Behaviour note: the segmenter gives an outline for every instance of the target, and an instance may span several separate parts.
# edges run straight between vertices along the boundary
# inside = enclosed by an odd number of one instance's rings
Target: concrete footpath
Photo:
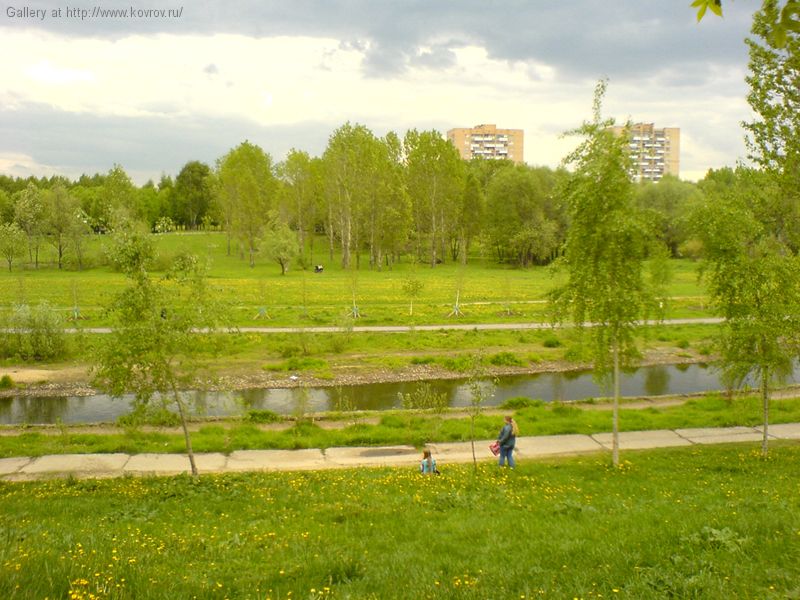
[[[228,473],[266,471],[286,471],[389,466],[417,467],[422,453],[410,445],[384,447],[359,447],[295,450],[239,450],[226,455],[219,453],[196,454],[196,463],[200,473]],[[190,472],[186,454],[112,454],[76,454],[43,456],[38,458],[22,457],[0,459],[0,481],[25,481],[72,476],[78,478],[106,478],[124,476],[164,476]],[[729,427],[721,428],[662,430],[620,433],[620,450],[630,450],[725,443],[758,442],[763,438],[760,427]],[[516,458],[521,461],[543,457],[610,451],[612,442],[611,432],[592,435],[577,434],[518,438]],[[428,444],[440,466],[473,461],[470,442]],[[800,423],[770,425],[768,432],[771,440],[800,440]],[[476,456],[484,462],[493,458],[487,447],[492,440],[475,441]]]

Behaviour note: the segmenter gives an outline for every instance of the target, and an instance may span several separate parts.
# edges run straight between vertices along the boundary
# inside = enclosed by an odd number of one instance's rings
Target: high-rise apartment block
[[[653,123],[637,123],[632,125],[628,131],[629,139],[629,147],[633,162],[632,177],[637,181],[647,180],[657,182],[666,174],[679,176],[680,134],[680,129],[672,127],[660,128],[655,128]],[[625,132],[625,127],[615,126],[611,128],[616,134],[621,135]]]
[[[523,150],[524,134],[522,129],[499,129],[493,124],[484,124],[469,128],[457,128],[447,131],[447,137],[459,152],[463,159],[468,160],[475,158],[498,159],[507,159],[517,163],[523,163]]]

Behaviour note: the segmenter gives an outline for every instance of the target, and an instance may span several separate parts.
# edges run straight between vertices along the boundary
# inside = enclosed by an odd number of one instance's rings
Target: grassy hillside
[[[196,483],[185,477],[80,481],[72,480],[1,484],[0,596],[4,598],[149,599],[215,598],[260,599],[559,598],[656,600],[671,598],[795,598],[799,596],[800,516],[797,480],[800,449],[795,443],[775,448],[769,461],[759,460],[756,445],[687,448],[627,453],[622,468],[614,469],[600,456],[527,462],[510,472],[486,463],[474,474],[471,466],[443,466],[441,477],[423,477],[411,469],[364,469],[341,471],[205,476]]]

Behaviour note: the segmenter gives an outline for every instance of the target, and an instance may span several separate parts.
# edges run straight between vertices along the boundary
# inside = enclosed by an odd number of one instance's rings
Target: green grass
[[[378,424],[367,424],[355,413],[341,413],[345,426],[338,429],[328,429],[306,421],[280,429],[259,427],[259,422],[275,422],[271,415],[203,425],[191,436],[195,452],[230,452],[243,449],[286,449],[407,444],[419,447],[429,442],[469,441],[470,426],[468,418],[449,418],[410,411],[392,411],[380,414]],[[27,456],[72,453],[181,453],[185,451],[184,440],[179,430],[143,431],[122,428],[116,433],[87,433],[63,426],[53,435],[33,430],[13,430],[17,435],[0,435],[0,457]],[[758,397],[739,397],[730,400],[714,393],[679,405],[639,409],[622,407],[620,411],[620,431],[627,431],[707,427],[758,426],[762,419]],[[611,431],[611,410],[609,405],[573,403],[536,403],[516,409],[514,413],[523,435],[591,434]],[[800,422],[800,398],[775,400],[771,406],[771,424]],[[483,414],[475,420],[475,439],[493,439],[502,425],[502,417],[495,414]]]
[[[400,262],[390,270],[370,270],[364,262],[356,277],[356,299],[362,315],[359,324],[414,324],[452,322],[514,322],[547,320],[545,299],[547,293],[560,279],[545,267],[517,269],[497,264],[490,259],[475,254],[465,268],[449,263],[430,268],[420,265],[414,271],[424,286],[414,305],[414,317],[408,316],[409,300],[402,292],[402,283],[414,268],[407,262]],[[338,254],[331,262],[321,243],[309,264],[324,263],[326,272],[317,274],[294,267],[283,277],[277,264],[261,261],[253,268],[236,255],[228,256],[225,233],[174,233],[154,236],[163,267],[179,252],[189,251],[208,258],[210,266],[209,282],[220,300],[226,303],[232,323],[239,325],[339,325],[345,320],[352,302],[353,272],[341,270]],[[14,303],[47,301],[66,318],[78,306],[84,327],[104,324],[103,308],[125,287],[125,278],[109,267],[101,249],[110,242],[102,236],[95,236],[89,246],[91,268],[80,271],[60,271],[54,267],[50,248],[42,248],[42,267],[38,270],[17,268],[12,272],[0,269],[0,307],[7,311]],[[707,316],[708,312],[703,300],[704,292],[697,282],[697,264],[689,261],[673,261],[673,278],[668,294],[676,298],[668,305],[669,317]],[[460,302],[464,317],[447,318],[455,300],[457,281],[461,281]],[[262,308],[267,310],[270,320],[255,320]]]
[[[786,599],[799,597],[800,519],[797,478],[800,462],[800,445],[775,445],[768,460],[760,460],[755,444],[628,452],[621,469],[610,468],[605,457],[595,456],[524,462],[512,473],[484,463],[474,475],[471,466],[440,465],[442,477],[422,477],[412,469],[364,469],[340,471],[203,476],[197,483],[186,477],[101,480],[65,480],[0,485],[0,598],[44,598],[186,599],[193,598],[281,599],[344,598],[358,599],[563,598],[605,599],[732,598]]]

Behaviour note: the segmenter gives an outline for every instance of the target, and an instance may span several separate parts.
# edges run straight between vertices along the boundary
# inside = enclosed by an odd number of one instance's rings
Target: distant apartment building
[[[647,180],[657,182],[666,174],[679,176],[680,154],[680,129],[674,127],[656,128],[653,123],[637,123],[632,125],[629,131],[629,147],[634,164],[631,175],[637,181]],[[622,135],[625,129],[621,126],[615,126],[611,128],[617,135]]]
[[[498,159],[507,159],[517,163],[523,163],[523,150],[524,134],[522,129],[499,129],[493,124],[484,124],[469,128],[457,128],[447,131],[447,137],[459,152],[463,159],[468,160],[475,158]]]

